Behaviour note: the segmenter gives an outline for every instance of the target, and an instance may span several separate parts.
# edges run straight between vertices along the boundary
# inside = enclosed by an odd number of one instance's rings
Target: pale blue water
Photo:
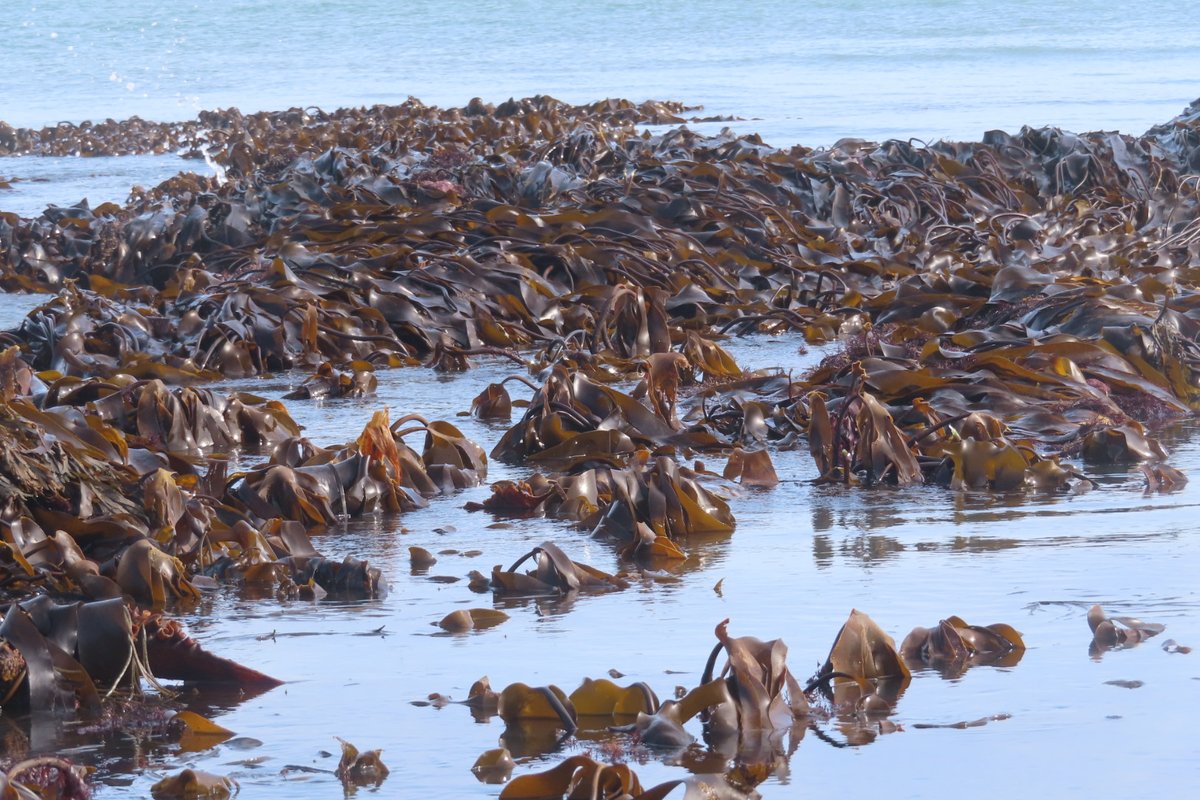
[[[709,112],[759,118],[749,127],[780,143],[826,144],[843,136],[977,138],[985,129],[1051,124],[1078,130],[1117,128],[1134,134],[1173,115],[1200,93],[1200,59],[1195,52],[1198,2],[1157,0],[1135,3],[939,0],[773,2],[696,0],[688,2],[450,2],[433,0],[340,2],[241,0],[187,3],[140,0],[105,4],[14,0],[5,6],[5,40],[0,47],[0,120],[27,126],[135,115],[150,119],[186,119],[202,108],[238,106],[247,111],[309,105],[332,106],[399,102],[411,95],[430,103],[460,105],[476,95],[492,101],[544,92],[578,103],[609,96],[681,100],[705,105]]]
[[[939,1],[687,2],[439,2],[435,0],[342,2],[243,0],[187,3],[140,0],[107,4],[18,0],[5,5],[5,40],[0,46],[0,119],[18,127],[133,116],[163,120],[191,118],[201,109],[236,106],[247,111],[402,102],[411,95],[437,105],[461,105],[477,95],[491,102],[543,93],[576,103],[611,97],[679,100],[706,107],[703,114],[747,117],[733,128],[759,133],[771,144],[823,146],[847,136],[867,138],[976,139],[986,130],[1053,124],[1072,130],[1116,129],[1136,134],[1175,115],[1200,93],[1200,59],[1195,50],[1194,22],[1200,3],[1157,0],[1140,3]],[[64,164],[56,188],[31,180],[31,173],[59,170],[59,159],[36,166],[0,159],[0,179],[22,178],[0,194],[0,209],[33,216],[49,203],[124,201],[130,184],[158,181],[175,166],[147,165],[137,177],[102,168],[93,181]],[[697,126],[715,132],[721,122]]]
[[[1031,650],[1015,669],[978,668],[952,682],[921,672],[901,703],[896,720],[908,728],[862,749],[834,750],[808,735],[789,766],[760,788],[769,800],[804,796],[971,797],[1182,795],[1198,778],[1195,716],[1200,656],[1167,654],[1158,640],[1092,661],[1084,610],[1092,602],[1168,624],[1167,637],[1200,647],[1199,543],[1193,515],[1200,501],[1200,437],[1191,423],[1163,433],[1193,483],[1177,494],[1144,498],[1136,471],[1109,470],[1091,494],[1004,501],[931,489],[908,492],[846,492],[812,486],[813,464],[804,450],[775,453],[781,486],[734,501],[740,527],[730,541],[702,549],[702,564],[677,583],[577,601],[571,610],[516,606],[503,627],[468,637],[434,638],[431,624],[453,608],[491,605],[491,598],[409,573],[406,547],[484,551],[480,557],[442,556],[431,574],[457,575],[511,560],[546,537],[604,570],[618,566],[612,549],[561,523],[537,520],[492,529],[496,519],[462,512],[461,503],[487,494],[476,489],[397,520],[369,520],[319,542],[330,555],[364,555],[382,568],[394,587],[387,600],[356,604],[247,602],[226,591],[188,622],[212,649],[292,682],[222,713],[219,722],[263,744],[247,752],[226,745],[194,755],[117,739],[75,757],[101,765],[102,797],[145,797],[154,778],[188,764],[238,777],[245,797],[338,796],[332,776],[282,772],[288,763],[330,768],[335,734],[366,748],[383,747],[393,775],[373,797],[495,797],[500,789],[476,783],[468,769],[477,754],[496,745],[502,724],[475,724],[461,706],[437,710],[409,705],[434,691],[461,696],[485,672],[495,684],[556,682],[567,690],[614,667],[668,695],[676,683],[696,683],[717,621],[731,615],[734,633],[787,639],[794,671],[805,677],[819,664],[851,606],[869,612],[894,636],[957,612],[972,622],[1008,621],[1024,632]],[[23,2],[7,3],[0,55],[0,119],[19,126],[111,117],[186,118],[202,108],[238,106],[245,110],[399,102],[411,95],[442,105],[544,93],[578,103],[610,96],[682,100],[750,120],[732,124],[776,144],[826,145],[844,136],[975,139],[987,129],[1049,124],[1137,133],[1176,114],[1200,93],[1195,27],[1200,3],[968,2],[406,2],[122,2]],[[453,419],[488,449],[501,428],[454,416],[488,382],[509,374],[509,364],[490,363],[453,380],[422,369],[382,373],[376,399],[289,404],[316,442],[327,445],[354,436],[377,407]],[[25,177],[0,194],[0,208],[32,216],[50,202],[121,200],[131,184],[157,182],[180,166],[174,156],[138,160],[0,159],[0,178]],[[804,369],[795,338],[731,344],[743,365]],[[950,723],[1003,712],[1014,718],[971,730],[920,730],[917,723]],[[647,785],[680,774],[653,757],[637,767]],[[0,330],[29,307],[23,299],[0,298]],[[252,383],[271,398],[287,392],[297,376]],[[562,754],[524,763],[518,772],[547,767]],[[1145,681],[1135,692],[1106,684],[1122,678]],[[491,479],[520,474],[494,464]]]

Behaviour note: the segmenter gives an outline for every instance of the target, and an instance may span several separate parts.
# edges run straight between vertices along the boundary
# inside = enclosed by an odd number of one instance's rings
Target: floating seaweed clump
[[[944,673],[944,677],[958,677],[968,663],[1015,665],[1025,649],[1019,634],[1007,625],[968,626],[955,616],[942,622],[943,637],[919,627],[907,638],[904,651],[866,615],[853,610],[817,674],[803,688],[787,667],[788,648],[782,641],[730,636],[727,619],[716,627],[717,643],[708,657],[698,687],[679,687],[674,698],[662,701],[649,685],[639,682],[623,687],[607,679],[586,679],[569,695],[555,685],[531,686],[517,681],[496,693],[486,677],[474,683],[465,701],[478,722],[498,715],[506,725],[500,750],[481,756],[474,769],[482,781],[495,770],[511,774],[513,755],[533,755],[562,748],[571,736],[594,736],[603,731],[670,754],[701,775],[688,780],[704,782],[696,795],[735,798],[757,797],[754,788],[786,761],[807,731],[838,747],[862,745],[902,727],[888,720],[911,679],[904,658],[925,659],[953,658],[962,650],[959,671]],[[689,781],[672,781],[649,790],[642,789],[634,772],[600,763],[588,756],[571,756],[549,771],[516,777],[501,793],[502,798],[573,797],[580,786],[612,784],[612,797],[663,797]],[[704,745],[713,758],[699,754],[695,735],[684,726],[700,721]],[[829,726],[842,733],[843,743],[825,731]],[[439,695],[435,706],[453,702]]]

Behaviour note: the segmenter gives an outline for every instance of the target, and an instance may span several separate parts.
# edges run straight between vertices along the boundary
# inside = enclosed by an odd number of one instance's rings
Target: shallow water
[[[12,294],[0,292],[0,331],[6,331],[18,326],[27,314],[49,299],[50,295],[24,294]]]
[[[199,695],[191,701],[240,737],[206,752],[189,753],[147,736],[113,735],[97,745],[12,723],[38,745],[99,766],[100,798],[143,797],[154,779],[185,765],[236,776],[246,797],[337,796],[334,776],[286,769],[289,765],[333,769],[338,736],[383,752],[393,774],[375,796],[494,798],[500,789],[476,782],[468,767],[505,732],[499,719],[477,724],[466,708],[413,706],[434,691],[458,698],[484,673],[497,688],[514,681],[572,688],[613,668],[669,697],[675,684],[696,685],[718,621],[729,616],[733,634],[786,639],[793,671],[804,678],[818,667],[851,607],[866,611],[895,637],[955,613],[974,623],[1008,622],[1023,632],[1030,650],[1015,668],[976,667],[955,680],[918,672],[892,718],[905,728],[860,748],[833,748],[809,731],[784,770],[759,787],[766,798],[837,795],[1008,797],[1031,786],[1039,796],[1178,794],[1195,783],[1200,748],[1190,734],[1200,656],[1164,653],[1162,641],[1200,646],[1200,596],[1196,591],[1198,481],[1173,494],[1145,497],[1136,471],[1085,469],[1099,485],[1087,494],[1006,498],[934,489],[853,491],[811,485],[815,467],[806,451],[772,451],[782,483],[770,491],[738,491],[734,536],[701,546],[675,580],[570,602],[504,601],[510,620],[492,631],[445,636],[433,624],[452,609],[494,605],[466,588],[466,572],[509,563],[549,538],[575,558],[609,571],[618,568],[613,548],[564,523],[467,514],[461,505],[487,496],[487,488],[472,489],[401,517],[368,519],[318,538],[327,556],[363,556],[384,571],[393,591],[380,601],[311,603],[247,597],[227,588],[182,617],[208,648],[289,682],[252,699]],[[827,145],[842,137],[976,138],[986,129],[1046,124],[1137,133],[1174,115],[1199,92],[1192,29],[1199,2],[1102,7],[1081,3],[896,3],[883,10],[862,2],[634,4],[475,4],[470,15],[446,13],[440,3],[219,2],[169,5],[138,0],[108,9],[102,22],[73,3],[14,3],[0,63],[0,119],[27,126],[110,117],[184,118],[211,106],[271,107],[399,102],[411,94],[438,105],[546,93],[580,103],[608,96],[680,99],[749,121],[727,123],[777,144]],[[486,362],[452,378],[421,369],[382,372],[374,399],[287,403],[316,444],[333,444],[356,436],[376,408],[449,419],[489,450],[505,427],[456,416],[486,384],[512,373],[510,362]],[[151,185],[196,164],[170,155],[112,159],[0,159],[0,179],[22,178],[0,193],[0,209],[32,216],[51,203],[122,201],[133,184]],[[1092,604],[1167,624],[1167,632],[1134,649],[1090,657],[1085,611]],[[800,372],[816,358],[793,337],[736,340],[728,346],[745,368],[778,366]],[[1191,421],[1159,432],[1177,468],[1200,476],[1200,432]],[[629,749],[644,785],[678,776],[677,755]],[[426,575],[411,573],[407,547],[482,553],[442,555]],[[300,376],[240,382],[235,387],[279,398]],[[0,294],[0,330],[39,301]],[[1012,717],[967,730],[917,728],[1003,714]],[[561,754],[520,756],[518,774],[558,762]],[[488,481],[522,476],[523,470],[492,463]],[[583,733],[564,748],[569,754],[595,745]],[[1142,680],[1140,689],[1114,687],[1113,680]],[[840,742],[835,724],[819,731]]]
[[[611,96],[682,100],[706,105],[709,113],[758,118],[752,127],[778,143],[827,144],[843,136],[976,138],[986,129],[1050,123],[1078,130],[1118,128],[1134,134],[1173,115],[1199,94],[1192,30],[1199,4],[1186,0],[1109,5],[1081,2],[905,0],[888,4],[860,0],[646,3],[612,0],[591,3],[483,2],[461,7],[425,0],[400,4],[371,0],[351,4],[302,0],[282,5],[262,0],[170,3],[134,0],[107,8],[100,19],[85,3],[18,0],[9,8],[6,43],[0,54],[0,118],[19,126],[139,115],[148,119],[186,119],[202,108],[237,106],[247,110],[401,102],[411,95],[441,105],[461,105],[474,95],[498,102],[510,96],[550,94],[575,103]]]
[[[499,788],[477,783],[468,768],[505,733],[502,721],[475,722],[465,706],[417,707],[432,692],[463,698],[472,682],[486,673],[494,685],[555,683],[570,693],[584,676],[603,677],[611,668],[648,683],[662,696],[698,683],[716,623],[729,616],[734,634],[786,639],[793,671],[802,678],[816,670],[851,607],[866,611],[895,638],[955,613],[975,623],[1008,622],[1023,632],[1030,649],[1015,668],[975,667],[957,679],[919,671],[892,718],[904,728],[859,748],[832,748],[810,731],[782,771],[759,788],[765,798],[885,791],[892,797],[925,797],[959,793],[967,785],[975,797],[1011,796],[1007,775],[1017,768],[1045,796],[1121,797],[1181,788],[1195,779],[1196,740],[1179,732],[1190,726],[1200,665],[1195,656],[1164,652],[1163,640],[1200,645],[1200,600],[1193,578],[1200,551],[1194,528],[1200,483],[1170,495],[1143,496],[1141,475],[1127,469],[1091,470],[1098,488],[1078,495],[999,497],[931,488],[858,490],[814,486],[815,469],[807,451],[772,451],[782,483],[770,491],[733,489],[738,527],[730,539],[703,544],[671,582],[638,584],[623,592],[558,601],[503,601],[495,604],[512,618],[494,629],[451,637],[434,624],[454,608],[493,607],[492,597],[467,590],[465,573],[511,562],[544,540],[553,539],[572,557],[611,572],[618,568],[613,548],[562,522],[506,519],[462,510],[463,502],[485,498],[485,487],[432,501],[428,508],[396,517],[367,519],[313,538],[328,556],[356,555],[381,568],[392,586],[388,597],[379,601],[313,603],[248,597],[227,587],[181,618],[207,648],[289,681],[284,686],[245,701],[199,696],[193,702],[240,737],[206,752],[181,754],[174,745],[119,735],[70,753],[79,760],[100,762],[101,797],[144,796],[155,777],[185,765],[236,776],[245,796],[281,798],[338,791],[333,775],[297,771],[288,767],[334,768],[337,736],[383,752],[392,773],[378,796],[495,797]],[[376,408],[449,419],[488,449],[506,426],[456,416],[485,385],[513,373],[511,362],[483,361],[467,373],[449,377],[423,369],[382,371],[376,398],[287,404],[315,442],[329,445],[355,436]],[[1097,601],[1109,611],[1166,623],[1166,633],[1136,648],[1091,657],[1085,609]],[[744,367],[780,366],[800,373],[822,353],[803,353],[799,337],[734,339],[728,346]],[[582,733],[548,756],[511,735],[503,740],[519,759],[518,774],[556,764],[564,753],[593,752],[599,740],[627,741],[608,734]],[[1160,431],[1175,465],[1194,475],[1200,470],[1200,437],[1194,422]],[[679,776],[678,755],[625,747],[645,785]],[[225,387],[279,397],[303,376],[226,383]],[[424,574],[410,570],[407,547],[448,553]],[[969,729],[921,729],[1001,714],[1012,717]],[[1125,769],[1098,769],[1094,754],[1118,751]],[[493,463],[487,480],[520,477],[524,470]],[[845,737],[834,722],[818,728],[835,743]],[[1144,682],[1133,690],[1107,684],[1116,679]]]
[[[26,217],[36,217],[50,205],[72,206],[85,199],[93,209],[106,202],[125,205],[133,187],[152,188],[181,172],[195,172],[206,175],[213,174],[204,162],[185,159],[173,154],[134,155],[86,158],[25,156],[0,158],[0,182],[7,183],[7,187],[0,185],[0,210]]]

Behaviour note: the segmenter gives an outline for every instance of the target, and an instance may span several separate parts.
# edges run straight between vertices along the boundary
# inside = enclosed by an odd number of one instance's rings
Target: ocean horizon
[[[739,117],[734,129],[761,134],[769,144],[823,146],[845,137],[977,140],[987,130],[1052,125],[1075,131],[1115,130],[1136,135],[1174,116],[1200,94],[1200,59],[1195,58],[1193,25],[1200,3],[1147,2],[1134,7],[1074,2],[859,2],[633,3],[437,3],[421,0],[400,5],[374,0],[349,4],[308,0],[285,4],[254,0],[172,4],[133,0],[96,15],[82,2],[19,2],[10,9],[10,38],[0,55],[0,120],[19,128],[132,117],[162,121],[192,119],[200,110],[237,107],[244,112],[316,106],[326,109],[402,102],[411,96],[438,106],[461,106],[476,96],[490,102],[545,93],[575,104],[607,98],[674,100],[704,107],[704,115]]]

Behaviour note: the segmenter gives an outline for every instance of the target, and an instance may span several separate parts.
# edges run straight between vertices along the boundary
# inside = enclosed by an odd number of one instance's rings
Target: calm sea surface
[[[432,624],[452,610],[493,604],[457,583],[431,581],[510,563],[534,545],[552,538],[573,557],[610,571],[617,567],[613,549],[564,524],[539,519],[512,525],[461,509],[487,489],[468,491],[401,518],[367,520],[318,541],[327,555],[368,557],[392,582],[388,598],[368,603],[283,603],[222,592],[185,620],[209,648],[290,682],[244,702],[205,699],[202,708],[241,738],[198,754],[124,735],[74,749],[72,758],[99,766],[100,798],[147,796],[152,781],[186,765],[237,777],[244,798],[334,797],[341,789],[333,775],[292,770],[289,765],[333,769],[338,735],[364,748],[382,747],[392,775],[372,797],[495,798],[500,788],[477,783],[468,768],[504,733],[501,722],[475,723],[465,708],[412,706],[434,691],[462,698],[476,678],[572,688],[613,668],[669,697],[675,684],[698,684],[717,621],[730,616],[732,633],[787,640],[793,672],[805,677],[817,667],[851,608],[865,610],[895,637],[956,613],[975,623],[1008,622],[1023,632],[1030,651],[1015,668],[975,668],[956,680],[918,672],[893,717],[904,729],[859,748],[834,748],[809,733],[784,769],[759,788],[765,797],[1084,797],[1181,796],[1200,780],[1200,738],[1192,732],[1200,703],[1200,654],[1165,653],[1163,639],[1200,647],[1200,534],[1200,437],[1191,421],[1157,432],[1193,481],[1182,492],[1146,497],[1136,470],[1090,470],[1098,489],[1073,496],[1001,498],[935,489],[858,491],[813,486],[814,463],[804,450],[773,453],[782,485],[735,499],[738,528],[730,540],[709,545],[678,581],[562,604],[508,604],[509,622],[469,636],[443,637]],[[988,129],[1050,124],[1136,133],[1173,116],[1200,93],[1199,3],[969,2],[407,2],[132,2],[9,2],[0,52],[0,120],[29,126],[112,117],[185,118],[204,108],[270,109],[400,102],[411,95],[441,105],[544,93],[579,103],[610,96],[680,100],[747,120],[728,124],[777,144],[827,145],[844,136],[975,139]],[[461,377],[409,369],[381,373],[377,398],[288,404],[316,444],[330,445],[356,436],[375,408],[449,419],[489,450],[504,428],[456,416],[486,384],[509,374],[511,364],[485,362]],[[195,164],[170,156],[108,159],[0,159],[1,209],[34,216],[48,203],[123,200],[131,184],[152,184]],[[1137,648],[1090,658],[1086,608],[1092,603],[1168,625],[1166,633]],[[799,373],[818,356],[787,337],[732,342],[743,368],[778,366]],[[645,785],[679,776],[668,755],[642,752],[637,769]],[[409,545],[446,553],[426,576],[409,571]],[[17,323],[31,301],[0,295],[0,330]],[[279,398],[303,375],[235,385]],[[999,714],[1012,718],[969,729],[921,729]],[[555,764],[561,753],[521,757],[518,773]],[[520,477],[522,471],[493,464],[489,480]],[[1141,681],[1133,690],[1109,682]]]
[[[705,106],[704,114],[746,117],[734,129],[760,133],[770,144],[825,146],[847,135],[866,138],[977,139],[986,130],[1053,124],[1072,130],[1116,129],[1136,134],[1173,116],[1200,94],[1200,58],[1194,29],[1200,6],[1195,0],[1118,3],[954,0],[746,2],[548,2],[366,1],[349,2],[228,0],[198,3],[139,0],[105,4],[16,0],[5,5],[5,41],[0,44],[0,119],[18,127],[129,117],[164,120],[191,118],[201,109],[235,106],[247,111],[402,102],[411,95],[437,105],[462,105],[475,95],[491,101],[543,93],[576,103],[611,97],[678,100]],[[179,167],[147,165],[134,175],[114,164],[92,163],[88,175],[73,167],[0,160],[0,179],[21,178],[12,190],[0,190],[0,209],[33,215],[50,202],[123,200],[130,183],[156,183]]]

